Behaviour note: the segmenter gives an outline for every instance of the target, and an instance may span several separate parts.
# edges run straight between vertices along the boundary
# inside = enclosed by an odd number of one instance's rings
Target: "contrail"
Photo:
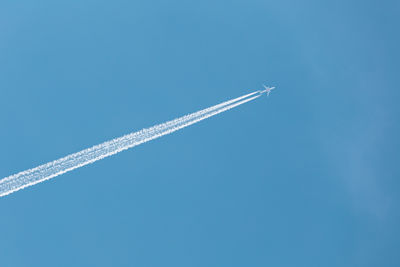
[[[0,180],[0,197],[7,195],[22,189],[44,181],[78,168],[133,147],[157,138],[171,133],[223,112],[260,97],[265,91],[257,91],[248,94],[184,116],[152,127],[143,129],[103,143],[45,164],[18,173],[4,178]]]

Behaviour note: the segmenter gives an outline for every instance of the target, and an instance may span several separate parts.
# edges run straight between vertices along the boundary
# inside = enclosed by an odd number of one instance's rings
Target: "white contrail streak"
[[[261,96],[264,93],[261,91],[257,91],[252,93],[239,97],[179,118],[114,139],[92,147],[31,169],[6,177],[0,180],[0,197],[5,196],[29,186],[39,183],[78,168],[89,164],[122,151],[157,138],[171,133],[205,119],[223,112],[250,101]]]

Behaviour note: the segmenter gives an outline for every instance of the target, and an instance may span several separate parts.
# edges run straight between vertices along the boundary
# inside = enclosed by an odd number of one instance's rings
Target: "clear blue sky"
[[[261,88],[261,82],[278,87],[272,94],[178,132],[0,199],[0,265],[5,266],[254,266],[400,266],[399,157],[399,72],[400,52],[398,1],[176,1],[5,1],[0,2],[0,177],[4,177],[127,133],[138,130]]]

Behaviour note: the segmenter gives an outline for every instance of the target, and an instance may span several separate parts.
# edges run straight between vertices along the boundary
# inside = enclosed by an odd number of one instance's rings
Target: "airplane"
[[[267,96],[269,96],[270,92],[274,89],[276,88],[274,87],[268,87],[263,84],[263,86],[265,89],[266,90],[262,90],[261,93],[267,93]]]

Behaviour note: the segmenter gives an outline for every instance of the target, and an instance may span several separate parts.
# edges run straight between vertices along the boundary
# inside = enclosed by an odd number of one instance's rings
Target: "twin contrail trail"
[[[255,92],[233,99],[211,107],[204,109],[170,121],[147,128],[141,130],[103,143],[45,164],[21,172],[4,178],[0,180],[0,197],[7,195],[22,189],[44,181],[78,168],[89,164],[122,151],[165,135],[169,134],[193,124],[253,100],[261,96],[266,91],[255,91]]]

